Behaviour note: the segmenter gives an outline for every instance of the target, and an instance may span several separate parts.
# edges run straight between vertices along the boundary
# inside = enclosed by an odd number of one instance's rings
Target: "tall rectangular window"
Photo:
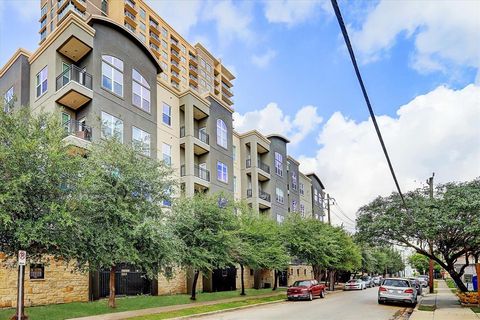
[[[106,55],[102,55],[102,87],[118,95],[123,97],[123,61],[119,59],[112,56]]]
[[[164,163],[170,166],[172,162],[171,160],[172,154],[171,156],[172,150],[172,149],[171,145],[163,143],[162,147],[162,151],[163,159]]]
[[[223,147],[226,148],[228,147],[227,140],[227,133],[228,135],[227,127],[224,121],[220,119],[217,119],[217,143],[218,145]]]
[[[132,144],[134,147],[139,149],[141,153],[147,156],[151,156],[150,155],[151,137],[150,134],[140,129],[133,126],[132,129]]]
[[[4,95],[4,112],[9,112],[13,106],[14,100],[14,88],[13,86],[9,88]]]
[[[163,110],[162,119],[163,123],[164,123],[170,126],[171,124],[171,108],[168,104],[164,103],[163,104]]]
[[[277,175],[282,176],[283,176],[283,157],[280,153],[276,152],[275,153],[275,171]]]
[[[218,180],[223,182],[228,183],[228,169],[227,165],[219,161],[217,161],[217,178]]]
[[[147,112],[150,112],[150,87],[148,83],[144,77],[135,69],[132,69],[132,76],[133,79],[132,84],[132,91],[133,89],[132,101],[133,105],[134,105]]]
[[[297,202],[296,200],[292,200],[291,209],[292,212],[297,212]]]
[[[301,216],[305,216],[305,208],[304,204],[300,204],[300,213],[303,215]]]
[[[304,184],[302,183],[300,183],[299,187],[299,191],[301,195],[304,195]]]
[[[168,36],[168,30],[164,27],[163,26],[161,32],[163,37],[167,38]]]
[[[317,189],[314,189],[314,203],[318,203],[318,193]]]
[[[139,13],[140,11],[140,16],[142,19],[146,19],[146,11],[142,8],[140,8]]]
[[[48,68],[46,65],[36,76],[36,97],[39,97],[45,93],[48,89]]]
[[[146,26],[144,22],[140,21],[139,26],[140,24],[140,28],[142,31],[146,31]]]
[[[276,190],[276,201],[283,204],[284,202],[284,194],[283,190],[277,187]]]
[[[235,175],[233,178],[233,184],[234,192],[238,191],[237,190],[237,178]]]
[[[105,112],[102,112],[101,135],[101,137],[106,139],[109,138],[114,137],[119,140],[119,142],[123,143],[123,121]]]
[[[233,152],[233,161],[236,161],[236,146],[234,146],[236,145],[232,146]]]
[[[297,190],[297,176],[295,172],[293,171],[291,175],[292,181],[292,188],[293,190]]]

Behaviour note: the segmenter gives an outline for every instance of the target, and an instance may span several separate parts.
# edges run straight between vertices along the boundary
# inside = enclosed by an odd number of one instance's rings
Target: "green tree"
[[[238,220],[236,216],[235,204],[233,200],[225,198],[223,194],[198,194],[191,198],[181,198],[174,204],[170,220],[176,235],[183,243],[180,258],[181,265],[186,268],[193,268],[194,274],[191,292],[191,299],[196,300],[196,286],[198,278],[200,272],[207,274],[216,268],[222,268],[231,265],[235,262],[233,253],[237,242],[235,235],[238,225]]]
[[[274,270],[275,278],[275,284],[272,290],[276,290],[277,270],[281,270],[287,267],[290,260],[290,257],[287,252],[281,235],[280,228],[277,222],[266,216],[253,211],[245,205],[240,205],[239,227],[236,235],[238,242],[234,249],[234,253],[235,261],[240,265],[241,271],[241,295],[245,295],[244,284],[244,265],[254,269],[267,269]]]
[[[61,140],[66,136],[58,114],[48,114],[40,113],[35,116],[25,106],[13,112],[7,113],[0,111],[0,252],[4,253],[7,258],[14,258],[19,250],[26,250],[29,262],[38,262],[45,259],[46,255],[63,258],[66,262],[75,258],[74,239],[76,230],[73,217],[68,208],[67,201],[71,196],[71,192],[77,181],[77,172],[80,167],[79,158],[69,155],[68,148]]]
[[[424,273],[428,272],[429,268],[429,258],[425,256],[418,253],[415,253],[408,257],[409,264],[420,273]],[[434,270],[438,272],[442,271],[441,270],[440,264],[439,266],[438,263],[434,262]]]
[[[462,256],[478,256],[480,252],[480,178],[469,182],[443,184],[438,186],[433,200],[429,196],[428,188],[419,189],[405,194],[408,210],[404,208],[398,194],[393,194],[388,197],[379,197],[359,210],[359,215],[357,222],[360,237],[367,241],[392,245],[397,244],[413,248],[416,252],[433,259],[450,274],[460,290],[464,291],[468,290],[460,279],[469,263],[468,258],[466,264],[457,271],[454,266],[457,259]]]
[[[76,215],[77,227],[75,234],[77,238],[77,258],[79,265],[90,270],[110,269],[110,291],[108,305],[115,308],[115,276],[116,266],[121,263],[127,263],[142,269],[151,278],[156,278],[163,268],[174,263],[176,243],[172,232],[165,219],[164,201],[170,201],[170,194],[174,184],[171,174],[171,169],[158,160],[140,155],[139,150],[123,144],[114,139],[108,139],[92,145],[80,171],[78,188],[70,204]]]

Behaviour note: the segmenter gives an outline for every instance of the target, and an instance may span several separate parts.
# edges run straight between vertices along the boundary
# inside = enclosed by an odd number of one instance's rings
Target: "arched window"
[[[150,112],[150,87],[148,83],[144,77],[135,69],[132,69],[132,76],[133,79],[132,84],[132,103],[137,107],[147,112]]]
[[[223,120],[219,119],[217,119],[217,144],[225,148],[228,148],[227,139],[227,129],[226,125]]]

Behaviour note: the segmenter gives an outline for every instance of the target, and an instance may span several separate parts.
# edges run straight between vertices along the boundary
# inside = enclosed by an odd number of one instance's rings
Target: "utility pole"
[[[434,263],[432,258],[430,258],[429,261],[429,293],[434,293],[434,289],[433,272],[433,267]],[[432,173],[432,176],[426,181],[429,186],[430,196],[430,200],[433,201],[433,185],[434,173]],[[433,245],[431,241],[429,239],[429,246],[430,254],[433,255]]]
[[[330,197],[328,193],[327,194],[327,206],[328,220],[328,224],[331,225],[331,221],[330,208]]]

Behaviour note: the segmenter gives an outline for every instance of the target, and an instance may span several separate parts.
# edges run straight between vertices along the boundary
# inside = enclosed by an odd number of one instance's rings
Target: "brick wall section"
[[[29,266],[27,265],[25,272],[25,305],[30,306],[65,303],[71,302],[88,301],[88,294],[89,284],[88,273],[73,272],[73,267],[61,261],[50,260],[48,264],[45,264],[45,279],[34,280],[30,280],[29,275]],[[17,283],[17,278],[18,272],[16,267],[12,268],[8,268],[1,264],[0,269],[0,308],[12,307],[16,307]]]
[[[244,267],[244,284],[246,289],[249,288],[253,288],[254,286],[254,276],[252,271],[252,276],[250,272],[251,269],[247,267]],[[236,286],[237,290],[241,290],[241,270],[239,265],[238,264],[237,269]]]
[[[158,295],[181,294],[179,293],[186,294],[187,292],[187,283],[186,272],[182,269],[176,268],[172,270],[172,278],[168,279],[162,274],[159,274],[158,279]],[[197,289],[199,288],[197,282]]]
[[[290,287],[294,282],[298,280],[313,279],[313,271],[311,266],[305,265],[290,265],[288,268],[288,283],[287,283]]]

